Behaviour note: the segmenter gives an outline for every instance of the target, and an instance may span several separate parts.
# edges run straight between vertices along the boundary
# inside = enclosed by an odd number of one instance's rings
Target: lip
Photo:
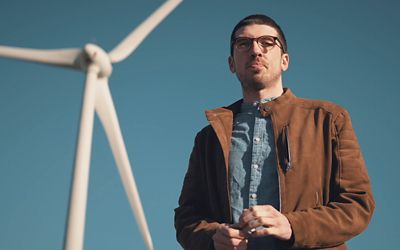
[[[263,68],[267,67],[261,62],[256,60],[254,61],[252,61],[247,64],[247,67],[250,68]]]
[[[249,64],[250,68],[252,66],[265,66],[263,64],[259,63],[251,63]]]
[[[265,66],[263,64],[259,63],[250,63],[248,66],[248,68],[252,68],[257,69],[265,68]]]

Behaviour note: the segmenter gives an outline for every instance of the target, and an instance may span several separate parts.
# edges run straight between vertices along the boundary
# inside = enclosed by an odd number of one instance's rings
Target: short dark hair
[[[265,25],[269,26],[273,28],[277,31],[279,40],[281,43],[283,52],[287,54],[287,44],[285,36],[282,30],[278,24],[271,18],[265,15],[261,14],[256,14],[254,15],[250,15],[239,21],[234,28],[231,34],[230,42],[230,49],[231,57],[233,54],[233,43],[236,38],[236,32],[242,27],[254,24]]]

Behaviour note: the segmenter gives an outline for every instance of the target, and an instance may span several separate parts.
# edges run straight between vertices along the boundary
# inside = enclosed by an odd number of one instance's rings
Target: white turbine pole
[[[75,158],[75,163],[72,183],[70,200],[69,215],[67,222],[67,230],[65,238],[64,247],[65,250],[78,250],[83,249],[83,245],[85,221],[89,176],[89,171],[94,117],[95,97],[97,80],[99,69],[97,65],[91,64],[87,70],[87,76],[83,98],[80,122],[80,127],[78,136],[77,147]]]
[[[120,176],[126,193],[139,228],[148,250],[153,250],[153,245],[150,233],[147,224],[134,177],[128,156],[119,124],[117,115],[109,88],[107,78],[100,78],[97,87],[95,109],[102,123],[112,150]]]

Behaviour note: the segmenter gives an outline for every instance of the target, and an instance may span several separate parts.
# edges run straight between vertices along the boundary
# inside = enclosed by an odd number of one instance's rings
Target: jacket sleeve
[[[219,224],[206,217],[209,209],[207,206],[208,202],[207,199],[206,184],[204,170],[202,167],[202,161],[204,160],[201,156],[201,149],[199,141],[199,133],[196,137],[194,146],[190,157],[188,169],[184,179],[184,183],[179,200],[179,206],[175,210],[175,226],[177,239],[178,241],[184,249],[195,250],[201,250],[214,249],[213,244],[212,237]]]
[[[300,211],[289,212],[285,214],[291,224],[294,236],[294,241],[293,248],[315,248],[330,247],[342,244],[346,241],[363,231],[367,226],[372,216],[375,205],[371,190],[369,177],[365,165],[356,136],[352,127],[350,118],[347,111],[343,111],[334,118],[332,145],[332,167],[337,169],[336,174],[331,179],[334,188],[332,197],[329,202],[325,205]]]

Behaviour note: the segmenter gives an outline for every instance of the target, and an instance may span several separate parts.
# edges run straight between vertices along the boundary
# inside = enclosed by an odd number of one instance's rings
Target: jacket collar
[[[233,123],[233,118],[236,114],[240,112],[241,106],[243,99],[241,99],[226,107],[222,107],[210,110],[206,110],[205,112],[208,120],[210,122],[224,118],[232,117],[232,121],[229,122]],[[284,88],[284,91],[282,95],[273,100],[272,101],[260,104],[260,110],[266,110],[270,111],[274,109],[278,106],[289,102],[295,98],[295,96],[289,88]]]

